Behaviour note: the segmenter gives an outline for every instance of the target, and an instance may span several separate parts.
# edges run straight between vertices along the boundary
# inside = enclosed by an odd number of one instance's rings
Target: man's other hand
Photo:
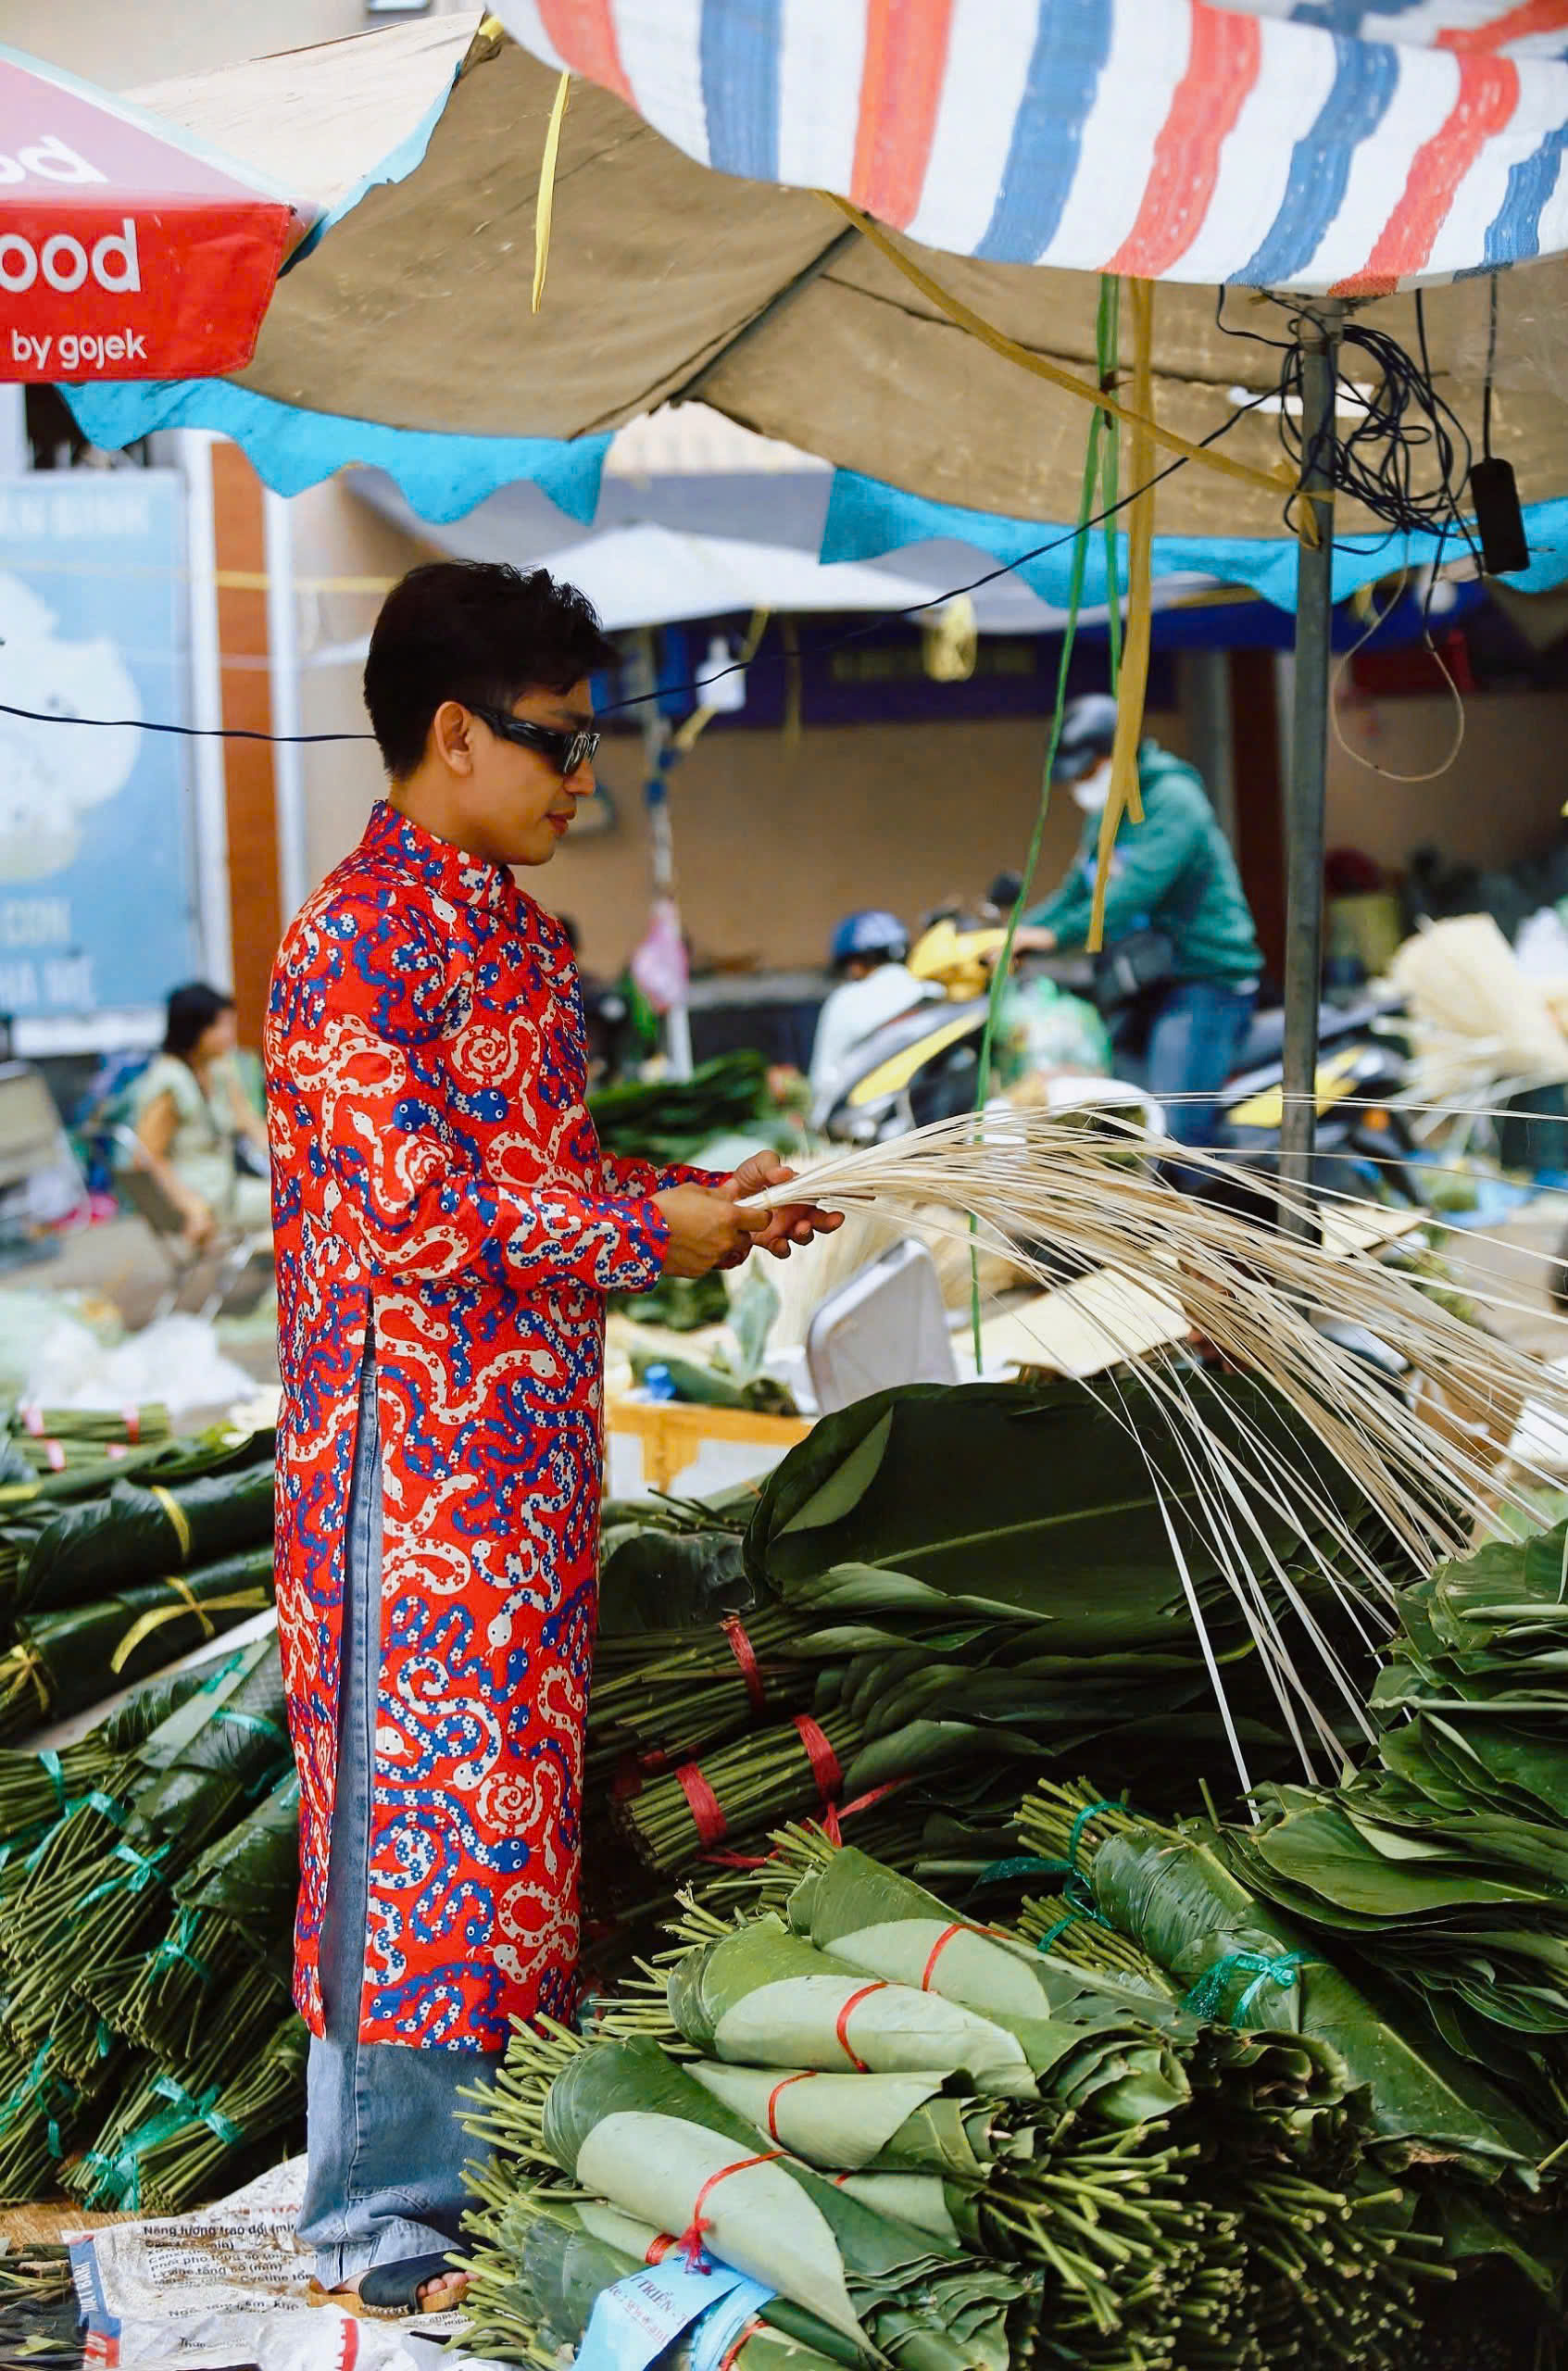
[[[844,1214],[804,1202],[748,1214],[764,1220],[764,1230],[757,1234],[746,1248],[765,1249],[777,1258],[788,1259],[793,1246],[809,1244],[815,1236],[831,1233],[842,1225]],[[738,1168],[719,1191],[735,1202],[793,1182],[796,1173],[771,1152],[754,1154]]]
[[[765,1211],[741,1211],[728,1183],[719,1190],[686,1184],[659,1193],[652,1198],[670,1230],[663,1265],[666,1274],[695,1279],[721,1267],[740,1264],[755,1242],[763,1238],[771,1227],[771,1214]]]

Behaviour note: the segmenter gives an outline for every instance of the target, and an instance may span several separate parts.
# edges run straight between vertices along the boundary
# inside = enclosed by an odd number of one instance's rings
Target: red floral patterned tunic
[[[576,1949],[582,1736],[596,1610],[605,1294],[647,1288],[659,1276],[668,1233],[650,1195],[691,1173],[605,1158],[585,1109],[586,1046],[576,970],[564,932],[498,867],[473,860],[379,803],[360,844],[290,925],[274,969],[266,1041],[283,1398],[278,1445],[277,1575],[283,1666],[303,1796],[295,1999],[314,2032],[323,2025],[318,1962],[333,1798],[345,1523],[362,1352],[374,1322],[384,1476],[383,1646],[369,1857],[369,1922],[359,2033],[368,2041],[497,2049],[513,2016],[570,2013]]]

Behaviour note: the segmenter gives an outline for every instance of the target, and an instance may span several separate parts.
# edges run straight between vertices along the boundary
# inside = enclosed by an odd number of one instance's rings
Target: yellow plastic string
[[[535,254],[531,308],[535,315],[541,310],[548,267],[556,174],[562,128],[570,94],[571,72],[561,73],[551,111],[546,137],[536,204],[535,232]]]
[[[1117,724],[1112,752],[1110,789],[1101,818],[1095,884],[1086,949],[1097,954],[1103,947],[1105,907],[1116,834],[1124,812],[1135,825],[1143,820],[1137,769],[1150,653],[1152,606],[1152,548],[1156,490],[1150,480],[1154,438],[1148,414],[1153,399],[1153,282],[1134,279],[1127,282],[1134,333],[1133,388],[1135,418],[1131,435],[1129,459],[1133,482],[1139,489],[1130,507],[1127,623],[1118,688]]]
[[[259,1587],[216,1597],[198,1603],[181,1579],[166,1575],[166,1585],[179,1591],[184,1601],[147,1611],[138,1618],[117,1647],[109,1666],[118,1675],[141,1642],[163,1625],[188,1612],[194,1613],[203,1625],[204,1637],[209,1638],[215,1635],[215,1626],[208,1617],[213,1612],[226,1611],[260,1610],[270,1602],[267,1590]]]
[[[192,1546],[192,1536],[189,1524],[183,1511],[169,1491],[161,1486],[152,1485],[152,1493],[169,1520],[175,1532],[182,1558],[188,1562]]]
[[[876,223],[847,201],[825,191],[821,193],[856,225],[872,246],[950,320],[1001,357],[1132,427],[1141,426],[1151,433],[1155,443],[1185,458],[1274,496],[1297,491],[1294,474],[1282,464],[1268,472],[1191,441],[1119,402],[1113,395],[1018,343],[966,306],[899,249]],[[1311,524],[1311,511],[1303,514]]]

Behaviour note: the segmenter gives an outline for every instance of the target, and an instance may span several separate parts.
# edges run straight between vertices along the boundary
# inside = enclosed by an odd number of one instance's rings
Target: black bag
[[[1095,1002],[1103,1018],[1117,1015],[1147,1000],[1171,984],[1174,977],[1174,942],[1169,934],[1157,928],[1146,928],[1132,932],[1101,951],[1094,960],[1093,993]]]

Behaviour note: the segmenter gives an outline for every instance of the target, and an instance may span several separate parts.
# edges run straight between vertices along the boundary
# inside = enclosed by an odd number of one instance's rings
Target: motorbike
[[[988,1005],[985,996],[924,1002],[864,1038],[813,1114],[814,1124],[833,1140],[850,1144],[878,1143],[973,1108]],[[1317,1119],[1313,1183],[1327,1193],[1355,1193],[1369,1169],[1389,1193],[1412,1207],[1424,1207],[1413,1139],[1398,1098],[1406,1078],[1406,1059],[1389,1010],[1368,1000],[1345,1008],[1323,1004],[1319,1016],[1320,1056],[1314,1082]],[[1238,1200],[1268,1201],[1268,1179],[1277,1173],[1284,1108],[1284,1014],[1276,1006],[1255,1013],[1234,1070],[1219,1098],[1217,1142]],[[1051,1102],[1136,1105],[1154,1134],[1163,1133],[1163,1117],[1137,1084],[1135,1062],[1123,1047],[1117,1049],[1125,1078],[1049,1082]],[[1020,972],[1043,971],[1060,986],[1081,993],[1089,984],[1089,968],[1080,957],[1033,958]]]

